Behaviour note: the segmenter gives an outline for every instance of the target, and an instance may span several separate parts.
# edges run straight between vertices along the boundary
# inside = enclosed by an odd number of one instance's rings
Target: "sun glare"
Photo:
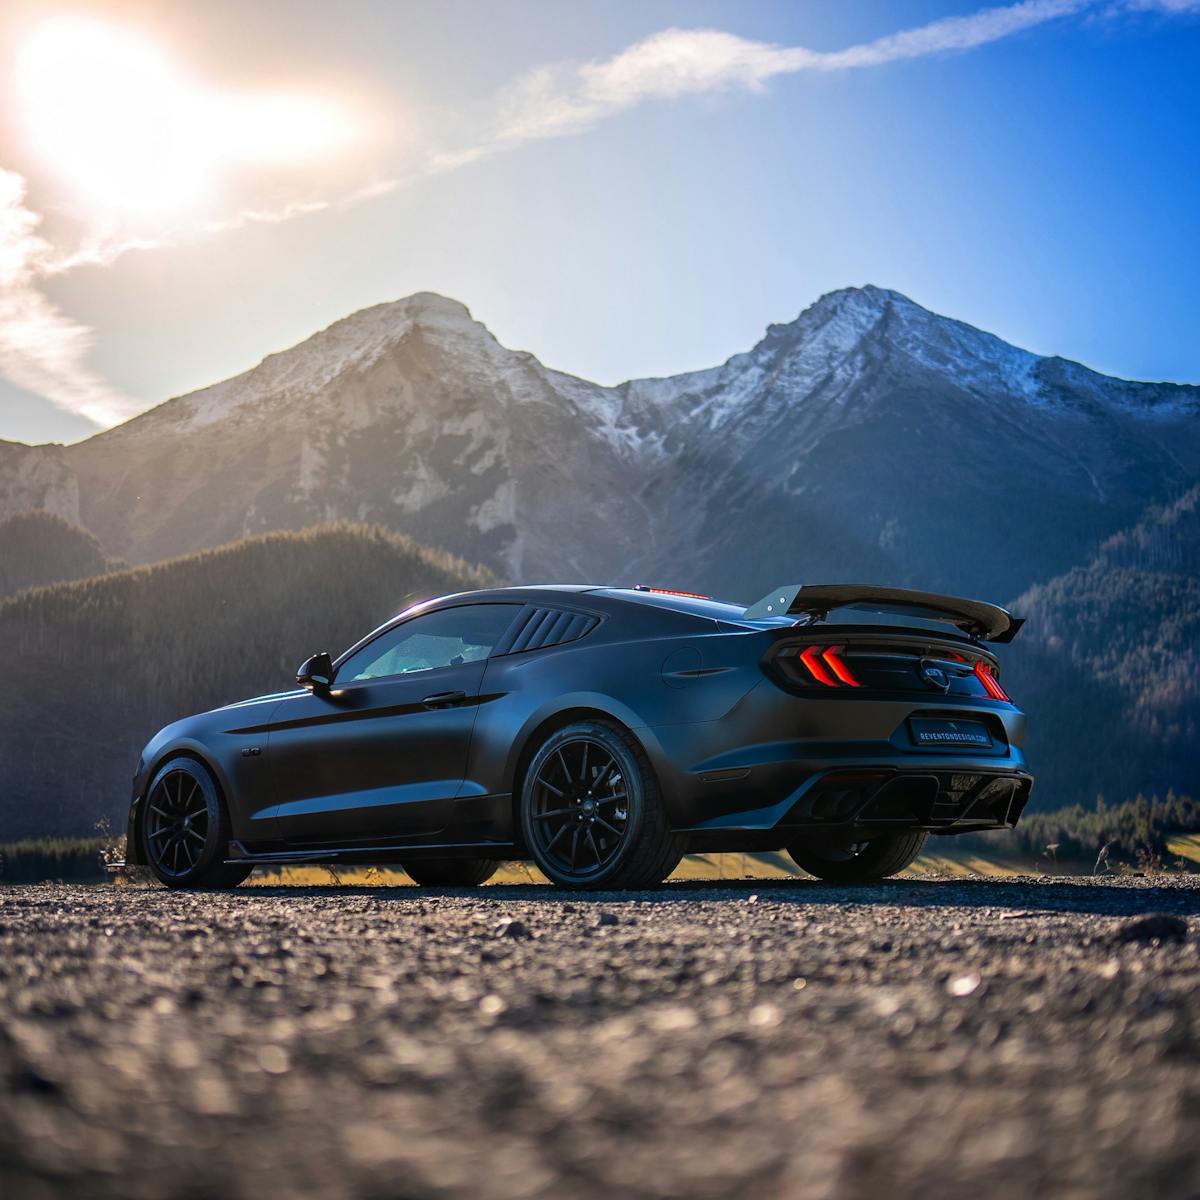
[[[308,95],[221,95],[193,81],[153,43],[133,32],[82,19],[62,19],[43,24],[30,34],[21,50],[15,75],[23,123],[39,155],[89,209],[117,213],[164,214],[203,203],[223,168],[251,165],[275,166],[310,161],[330,153],[349,138],[350,128],[343,112],[320,97]]]

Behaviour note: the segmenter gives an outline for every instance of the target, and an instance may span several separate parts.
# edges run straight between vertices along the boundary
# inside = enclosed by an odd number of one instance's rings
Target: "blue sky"
[[[460,298],[507,345],[532,351],[550,365],[605,382],[708,366],[752,345],[769,322],[789,320],[826,290],[875,282],[1041,353],[1058,353],[1125,377],[1200,382],[1200,0],[1035,0],[990,8],[942,3],[432,3],[300,2],[57,5],[21,0],[0,19],[0,77],[27,88],[0,113],[0,438],[70,440],[170,397],[239,372],[356,308],[426,289]],[[90,78],[64,101],[52,73],[76,45],[125,79],[123,38],[157,55],[132,111],[166,109],[154,90],[219,99],[234,118],[205,126],[215,141],[201,161],[158,164],[160,126],[132,129],[154,147],[73,139],[72,101],[87,120]],[[269,93],[311,99],[329,110],[254,104]],[[329,137],[306,139],[329,113]]]

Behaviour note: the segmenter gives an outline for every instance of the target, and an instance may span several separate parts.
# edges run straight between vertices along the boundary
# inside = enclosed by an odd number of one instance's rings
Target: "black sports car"
[[[244,881],[256,863],[399,863],[419,885],[459,886],[483,883],[501,860],[532,859],[553,882],[573,887],[643,887],[663,881],[687,851],[785,850],[808,872],[831,880],[864,881],[896,874],[917,856],[928,836],[1014,826],[1027,802],[1033,782],[1021,756],[1025,718],[1004,693],[989,642],[1009,642],[1022,622],[990,604],[912,591],[841,585],[780,587],[750,608],[666,589],[571,586],[505,588],[447,596],[410,608],[332,661],[327,653],[311,657],[296,676],[301,689],[252,699],[171,724],[150,740],[136,771],[128,829],[128,862],[147,864],[167,886],[228,887]]]

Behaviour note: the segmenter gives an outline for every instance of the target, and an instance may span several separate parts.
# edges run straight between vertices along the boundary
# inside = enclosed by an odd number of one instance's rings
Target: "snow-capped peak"
[[[119,433],[147,423],[168,422],[173,429],[186,430],[211,425],[241,411],[252,410],[267,398],[300,401],[317,395],[343,373],[368,367],[413,331],[452,342],[459,351],[472,347],[487,352],[507,353],[463,303],[432,292],[420,292],[401,299],[368,307],[341,319],[289,349],[267,355],[257,366],[238,376],[169,402],[111,432]]]

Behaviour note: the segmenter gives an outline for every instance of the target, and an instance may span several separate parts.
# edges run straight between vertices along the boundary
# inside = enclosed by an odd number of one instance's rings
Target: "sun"
[[[14,77],[23,125],[40,158],[66,183],[74,199],[94,213],[156,215],[202,206],[225,169],[247,165],[267,167],[319,158],[345,142],[350,131],[344,114],[334,105],[318,96],[265,94],[223,95],[194,80],[152,41],[137,32],[82,18],[61,18],[34,28],[21,47]]]

